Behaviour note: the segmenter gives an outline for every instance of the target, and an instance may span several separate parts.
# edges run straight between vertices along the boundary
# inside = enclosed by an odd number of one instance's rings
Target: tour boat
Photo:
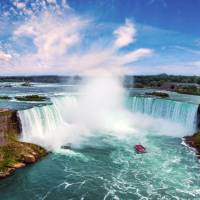
[[[146,153],[146,148],[140,144],[136,144],[134,147],[137,153]]]

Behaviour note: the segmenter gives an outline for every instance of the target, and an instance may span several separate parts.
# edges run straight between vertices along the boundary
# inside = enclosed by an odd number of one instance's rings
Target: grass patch
[[[44,96],[34,95],[29,95],[25,96],[17,96],[14,98],[20,101],[44,101],[48,99],[48,98]]]
[[[38,158],[40,158],[46,155],[46,150],[43,148],[37,145],[29,143],[23,142],[21,142],[17,140],[15,135],[13,134],[10,135],[12,136],[9,136],[7,144],[3,146],[0,146],[0,172],[4,172],[5,171],[9,168],[13,166],[14,164],[19,162],[23,162],[24,158],[24,155],[35,154],[36,154]]]
[[[0,146],[0,178],[3,177],[10,175],[14,170],[15,172],[15,164],[23,163],[21,164],[27,164],[27,159],[26,161],[27,156],[34,156],[34,162],[41,158],[47,154],[47,151],[43,148],[35,144],[33,144],[25,142],[18,141],[19,131],[17,127],[16,128],[17,124],[16,125],[10,126],[8,131],[6,134],[6,144]],[[4,111],[6,112],[1,112],[6,114],[7,113],[12,111]]]
[[[195,95],[199,96],[200,94],[200,90],[194,90],[196,91],[185,89],[176,89],[175,92],[182,94]]]
[[[183,137],[185,138],[186,145],[187,144],[192,147],[196,149],[196,153],[199,159],[200,159],[200,131],[198,131],[198,132],[191,136],[187,136]]]
[[[13,154],[12,149],[8,148],[10,147],[6,145],[7,146],[0,147],[0,152],[2,160],[0,163],[0,171],[3,171],[14,164],[15,162],[15,160]]]
[[[192,139],[197,147],[200,148],[200,132],[195,133],[192,137]]]

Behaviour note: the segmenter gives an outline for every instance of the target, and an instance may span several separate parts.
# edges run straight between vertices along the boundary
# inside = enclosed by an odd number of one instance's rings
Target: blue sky
[[[200,75],[200,27],[199,23],[200,15],[200,0],[101,0],[22,0],[1,0],[0,3],[0,67],[2,75],[23,74],[62,74],[87,73],[93,71],[98,74],[103,69],[113,70],[118,72],[122,69],[129,74],[158,74],[162,73],[192,75]],[[123,39],[126,41],[120,44],[118,43]]]

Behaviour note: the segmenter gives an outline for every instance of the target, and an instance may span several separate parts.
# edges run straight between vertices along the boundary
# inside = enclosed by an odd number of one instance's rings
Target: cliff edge
[[[196,150],[197,157],[200,159],[200,131],[199,131],[191,136],[186,136],[184,137],[185,141],[185,143]]]
[[[16,110],[4,109],[0,109],[0,178],[3,178],[8,176],[13,173],[16,169],[26,166],[28,164],[34,163],[47,154],[46,150],[43,148],[37,145],[18,141],[18,137],[20,136],[21,130],[21,123]]]

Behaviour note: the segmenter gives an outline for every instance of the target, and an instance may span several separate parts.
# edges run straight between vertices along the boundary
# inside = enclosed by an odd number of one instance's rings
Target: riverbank
[[[177,76],[164,74],[160,74],[160,75],[141,76],[137,76],[133,77],[134,76],[127,76],[125,80],[125,86],[129,88],[145,88],[169,91],[178,93],[182,94],[195,95],[199,96],[200,94],[200,77],[198,76]]]
[[[37,145],[18,141],[19,136],[21,132],[21,127],[20,120],[17,115],[17,111],[13,110],[5,109],[0,109],[0,178],[4,178],[12,174],[16,169],[24,167],[28,164],[34,163],[38,161],[40,159],[47,154],[47,151],[43,148]]]
[[[191,136],[185,136],[184,139],[186,144],[191,147],[195,149],[196,151],[197,156],[200,160],[200,133],[198,130],[198,132]]]

